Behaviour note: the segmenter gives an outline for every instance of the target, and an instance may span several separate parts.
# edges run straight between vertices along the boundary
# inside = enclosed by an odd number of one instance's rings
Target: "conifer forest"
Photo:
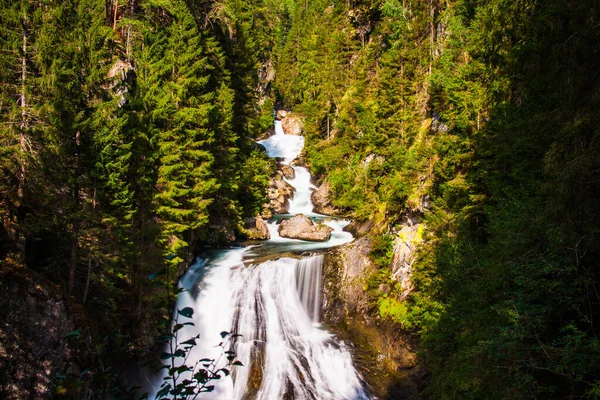
[[[115,399],[366,400],[375,399],[600,399],[600,0],[0,0],[0,399]]]

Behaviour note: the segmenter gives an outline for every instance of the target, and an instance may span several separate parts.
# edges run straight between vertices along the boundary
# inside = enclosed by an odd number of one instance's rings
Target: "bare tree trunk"
[[[113,5],[114,8],[113,13],[113,30],[116,31],[117,25],[118,7],[118,0],[114,0]]]
[[[88,265],[86,281],[83,298],[82,304],[85,304],[87,297],[88,293],[91,274],[92,268],[92,257],[95,241],[95,237],[92,235],[89,254],[88,257]],[[95,211],[96,207],[96,188],[94,183],[92,203],[93,210]]]
[[[71,241],[71,256],[69,272],[68,292],[72,295],[74,293],[76,274],[77,255],[78,247],[79,221],[79,216],[77,215],[79,211],[79,185],[78,181],[79,173],[79,155],[80,133],[78,130],[75,135],[74,171],[73,196],[73,216],[72,214],[73,221]]]
[[[17,190],[18,206],[21,205],[23,198],[23,189],[25,177],[25,159],[26,145],[25,130],[28,128],[26,108],[27,107],[26,90],[27,63],[26,61],[27,47],[26,15],[24,11],[23,19],[22,42],[21,77],[21,90],[20,97],[21,119],[19,126],[19,136],[20,154],[18,178],[18,188]]]
[[[434,49],[435,39],[435,8],[432,0],[429,1],[430,8],[430,54],[429,71],[429,75],[431,75],[432,71],[432,64],[434,57],[435,53]]]
[[[27,76],[27,14],[25,9],[23,9],[22,32],[22,46],[21,69],[20,113],[19,134],[19,154],[17,178],[18,183],[16,207],[19,208],[23,204],[24,198],[24,191],[26,172],[26,164],[27,144],[26,131],[29,126],[27,111],[26,80]],[[18,227],[15,232],[17,257],[20,261],[24,261],[25,247],[25,237]]]

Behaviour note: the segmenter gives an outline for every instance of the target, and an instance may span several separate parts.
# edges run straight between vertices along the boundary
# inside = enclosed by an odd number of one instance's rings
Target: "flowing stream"
[[[280,237],[277,231],[279,215],[267,224],[272,238],[258,245],[220,251],[208,260],[198,259],[181,279],[181,286],[187,290],[180,294],[177,308],[192,307],[195,311],[193,319],[196,326],[183,328],[178,336],[184,339],[200,334],[200,342],[192,351],[188,366],[201,358],[219,358],[222,350],[216,346],[221,340],[220,332],[225,331],[240,334],[235,343],[237,358],[244,366],[235,368],[232,377],[220,380],[213,391],[202,396],[207,399],[332,399],[356,400],[369,398],[352,363],[351,355],[344,343],[320,325],[323,255],[312,252],[352,241],[354,237],[342,229],[350,222],[313,213],[310,195],[314,187],[310,182],[310,173],[305,167],[294,166],[295,178],[287,181],[295,188],[294,197],[290,202],[289,215],[302,213],[316,220],[321,220],[334,229],[328,242],[310,242]],[[304,137],[284,134],[280,121],[275,121],[275,135],[260,142],[267,150],[270,157],[282,157],[284,163],[289,164],[300,154],[304,145]],[[282,252],[305,252],[301,258],[276,257]],[[253,262],[253,258],[270,254],[269,261]]]

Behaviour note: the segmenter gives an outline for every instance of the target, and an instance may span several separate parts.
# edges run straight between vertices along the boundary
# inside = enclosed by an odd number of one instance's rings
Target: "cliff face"
[[[416,347],[414,338],[398,326],[381,319],[377,307],[371,304],[365,287],[367,279],[377,269],[368,257],[372,244],[367,233],[353,242],[331,250],[326,255],[324,261],[324,291],[323,298],[324,322],[329,325],[345,340],[353,347],[355,363],[371,390],[380,399],[410,399],[417,398],[420,384],[423,380],[424,372],[416,357]]]
[[[2,265],[0,269],[0,398],[11,399],[53,399],[56,379],[57,375],[65,373],[76,356],[66,345],[64,337],[75,329],[74,310],[71,310],[60,289],[51,283],[34,275],[22,268],[15,268]]]

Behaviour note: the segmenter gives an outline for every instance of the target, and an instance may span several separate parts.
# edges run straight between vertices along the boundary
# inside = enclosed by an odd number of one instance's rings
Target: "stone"
[[[334,229],[322,223],[316,224],[309,218],[301,213],[291,218],[287,219],[281,223],[278,230],[281,237],[310,241],[324,242],[329,240],[333,230]]]
[[[289,135],[301,136],[303,132],[303,122],[301,117],[296,114],[288,113],[286,117],[282,121],[282,127],[285,133]]]
[[[283,179],[283,175],[277,174],[271,181],[271,187],[277,189],[280,194],[287,198],[293,198],[294,194],[294,187]]]
[[[269,200],[267,206],[271,211],[272,213],[281,214],[286,214],[289,206],[289,199],[293,197],[294,193],[294,188],[283,179],[283,175],[279,172],[271,178],[267,192],[267,197]]]
[[[261,217],[264,219],[269,219],[273,217],[273,213],[269,207],[267,206],[269,205],[263,205],[263,207],[261,211]]]
[[[418,246],[422,242],[423,230],[423,226],[415,216],[405,216],[401,229],[397,232],[393,249],[393,256],[391,264],[392,279],[399,282],[401,287],[401,294],[400,299],[405,299],[413,289],[413,285],[411,280],[412,272],[412,267],[416,257],[416,250]]]
[[[368,255],[372,248],[371,237],[374,231],[368,230],[366,234],[352,242],[328,250],[324,258],[323,269],[323,296],[322,305],[323,313],[322,320],[332,331],[346,338],[352,344],[354,365],[368,383],[371,390],[379,398],[416,399],[426,371],[419,362],[416,351],[418,346],[411,334],[399,328],[399,325],[383,321],[378,307],[373,307],[365,281],[379,270],[371,261]],[[378,288],[387,293],[391,288],[387,283]],[[363,223],[358,229],[369,226]]]
[[[329,215],[338,215],[340,212],[340,210],[336,208],[331,204],[330,197],[330,185],[326,182],[319,187],[311,193],[311,200],[314,206],[313,211],[320,214]]]
[[[248,239],[257,240],[266,240],[270,239],[270,234],[267,226],[264,220],[260,216],[256,216],[258,217],[244,219],[245,228],[247,232]]]
[[[267,150],[264,145],[261,144],[257,142],[253,142],[251,145],[251,149],[254,150],[259,150],[259,151],[264,153],[267,154]]]
[[[86,327],[73,310],[78,310],[62,292],[59,287],[25,268],[14,267],[0,260],[0,332],[0,399],[32,399],[49,400],[55,398],[56,376],[67,371],[79,375],[82,369],[78,366],[84,363],[77,348],[66,343],[65,336],[71,332]],[[84,349],[93,348],[86,337],[81,337],[76,344]]]
[[[286,110],[280,109],[281,110],[277,110],[276,117],[277,120],[281,120],[287,117],[288,113]]]
[[[295,170],[291,166],[283,164],[282,163],[279,167],[280,170],[282,174],[286,179],[290,179],[290,180],[295,178]]]

